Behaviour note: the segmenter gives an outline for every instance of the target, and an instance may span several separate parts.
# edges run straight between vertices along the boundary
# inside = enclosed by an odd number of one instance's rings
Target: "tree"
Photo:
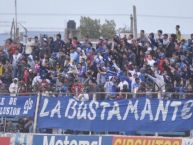
[[[129,28],[130,27],[125,26],[122,28],[117,29],[117,32],[120,33],[130,33],[131,32]]]
[[[105,20],[105,22],[102,26],[101,24],[101,36],[105,37],[103,38],[109,38],[107,39],[113,38],[114,34],[115,36],[116,30],[115,29],[116,25],[114,21],[115,20]]]
[[[93,39],[97,39],[101,36],[103,36],[105,38],[112,38],[115,34],[116,31],[115,30],[116,25],[114,21],[115,20],[105,20],[105,23],[101,25],[100,20],[96,19],[92,19],[89,17],[81,17],[80,21],[80,25],[79,30],[81,34],[81,36],[86,37],[84,36],[88,36]]]
[[[94,19],[89,18],[91,17],[81,17],[80,22],[80,29],[79,27],[81,35],[82,36],[89,36],[91,38],[95,39],[100,37],[100,29],[101,25],[100,24],[100,20]]]

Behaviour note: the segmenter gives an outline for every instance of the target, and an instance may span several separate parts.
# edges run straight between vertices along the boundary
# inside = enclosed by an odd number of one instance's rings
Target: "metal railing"
[[[109,94],[113,94],[118,95],[120,94],[129,95],[127,96],[132,95],[165,95],[169,94],[174,95],[193,95],[193,91],[192,93],[180,92],[139,92],[135,93],[129,92],[86,92],[88,94],[104,95],[105,93],[105,95]],[[31,92],[21,93],[17,93],[16,96],[29,96],[36,95],[40,93],[40,94],[44,94],[44,93],[48,92],[48,94],[52,96],[52,95],[56,95],[69,96],[69,95],[72,96],[76,93],[70,93],[72,92],[67,93],[57,92],[51,92],[47,91],[45,92]],[[5,95],[9,96],[11,94],[8,92],[0,92],[0,96],[4,96]],[[81,92],[84,93],[85,93],[85,92]]]
[[[170,92],[140,92],[136,93],[126,92],[90,92],[74,93],[67,93],[49,92],[44,92],[46,93],[41,93],[41,96],[49,96],[60,97],[65,96],[76,97],[80,95],[81,94],[88,94],[91,100],[93,99],[98,100],[111,100],[116,99],[114,100],[121,99],[128,99],[141,97],[145,96],[150,98],[167,99],[180,99],[189,98],[193,97],[193,93],[188,93]]]

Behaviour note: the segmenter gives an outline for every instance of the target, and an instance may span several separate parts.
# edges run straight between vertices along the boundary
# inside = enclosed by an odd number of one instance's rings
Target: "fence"
[[[97,100],[101,99],[101,101],[109,100],[113,101],[112,100],[116,101],[118,99],[118,100],[125,99],[129,100],[134,98],[135,99],[140,98],[144,96],[147,96],[150,100],[153,99],[157,98],[165,100],[174,100],[188,98],[186,99],[191,100],[193,93],[179,94],[180,93],[167,92],[163,93],[159,92],[153,92],[137,93],[133,94],[133,93],[110,93],[99,92],[90,94],[92,96],[91,100]],[[31,131],[32,131],[35,133],[37,131],[37,127],[38,115],[40,112],[39,108],[43,106],[40,105],[40,101],[43,96],[42,95],[44,94],[40,93],[27,93],[23,94],[17,94],[18,97],[15,98],[23,98],[26,96],[33,98],[37,98],[36,99],[34,106],[35,108],[34,115],[31,117],[33,122],[33,130],[31,127]],[[1,131],[4,132],[10,132],[10,130],[7,130],[7,126],[10,125],[6,123],[9,121],[16,122],[17,124],[17,119],[14,119],[17,118],[19,118],[17,116],[15,117],[1,117],[0,126],[1,124]],[[78,96],[73,96],[73,94],[64,94],[50,93],[45,94],[51,98],[63,96],[68,96],[76,98],[77,99],[75,100],[80,99],[76,97]],[[0,95],[1,99],[3,96],[9,96],[9,94],[0,94]],[[3,102],[2,99],[0,101],[0,107],[3,106],[2,103]],[[17,132],[21,130],[19,130],[12,130],[12,132]],[[116,96],[123,96],[119,98],[115,97]],[[191,127],[188,133],[188,136],[190,133]],[[29,108],[29,103],[27,106],[28,110]],[[103,133],[107,133],[104,129]],[[121,133],[119,132],[113,131],[116,133]],[[92,133],[94,132],[90,132],[90,134]],[[152,134],[152,133],[151,131],[150,134]],[[26,104],[26,102],[23,103]],[[153,133],[157,133],[156,134],[158,133],[154,132]],[[1,109],[0,111],[1,113]]]
[[[193,97],[193,93],[189,93],[169,92],[140,92],[136,93],[124,92],[91,92],[87,93],[83,92],[79,94],[73,93],[64,93],[52,92],[46,91],[48,92],[36,92],[20,93],[13,95],[16,96],[39,96],[37,95],[44,96],[59,97],[66,96],[70,96],[72,97],[77,96],[81,94],[87,94],[92,97],[89,98],[92,99],[116,99],[116,97],[122,95],[124,99],[135,98],[135,97],[146,96],[154,98],[160,98],[171,99],[175,99],[180,98],[178,99],[188,98],[186,97],[191,98]],[[0,91],[0,96],[10,96],[10,94],[6,92],[5,93],[1,92]]]

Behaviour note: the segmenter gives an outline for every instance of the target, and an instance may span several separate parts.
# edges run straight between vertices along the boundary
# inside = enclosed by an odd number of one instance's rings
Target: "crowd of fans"
[[[134,94],[136,93],[153,92],[164,92],[189,93],[193,93],[193,34],[190,35],[190,39],[187,40],[182,38],[179,25],[177,25],[175,34],[170,34],[165,33],[161,30],[158,30],[156,34],[152,33],[147,35],[144,30],[140,30],[140,36],[136,39],[134,39],[132,34],[122,37],[115,35],[112,40],[100,37],[96,45],[89,40],[89,35],[82,43],[75,37],[65,42],[61,39],[61,34],[56,34],[56,41],[53,37],[45,36],[41,38],[36,37],[32,38],[28,38],[27,44],[17,43],[9,39],[6,40],[5,45],[0,48],[0,88],[1,92],[8,92],[13,96],[19,93],[37,92],[41,92],[45,95],[56,94],[71,94],[77,96],[77,99],[84,100],[88,100],[94,96],[98,99],[104,99],[115,98],[119,99],[125,97],[125,93],[130,92]],[[93,95],[97,92],[101,92],[101,95]]]

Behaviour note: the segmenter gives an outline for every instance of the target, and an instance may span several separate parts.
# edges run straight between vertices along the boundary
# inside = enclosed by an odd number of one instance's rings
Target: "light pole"
[[[26,27],[21,24],[20,24],[23,29],[24,29],[25,33],[24,38],[25,36],[25,43],[27,43],[27,35],[28,31]]]
[[[136,6],[134,4],[133,9],[133,17],[134,17],[133,21],[134,25],[133,24],[134,32],[134,37],[136,40],[137,36],[137,17],[136,10]]]
[[[17,21],[17,0],[15,0],[15,38],[17,41],[18,33],[18,27],[17,24],[18,26]]]

